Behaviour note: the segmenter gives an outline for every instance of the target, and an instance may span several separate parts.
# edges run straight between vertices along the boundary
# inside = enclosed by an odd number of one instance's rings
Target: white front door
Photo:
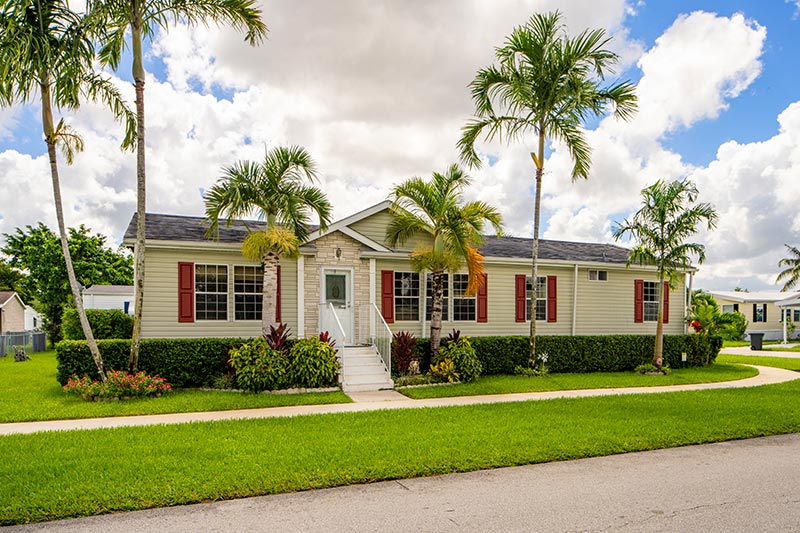
[[[351,344],[353,340],[354,310],[352,297],[351,284],[351,272],[348,270],[324,269],[323,271],[322,290],[323,304],[332,304],[334,311],[347,337],[347,344]]]

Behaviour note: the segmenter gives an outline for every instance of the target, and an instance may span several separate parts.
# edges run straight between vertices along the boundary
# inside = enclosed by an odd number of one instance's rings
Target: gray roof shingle
[[[625,248],[609,244],[571,242],[540,239],[539,252],[539,259],[590,262],[615,263],[626,263],[629,251]],[[146,232],[148,240],[207,242],[206,231],[208,226],[204,217],[156,214],[148,213],[146,217]],[[480,250],[485,257],[514,258],[529,258],[531,253],[532,238],[487,236]],[[220,224],[218,241],[225,243],[241,243],[248,235],[247,227],[255,231],[263,228],[265,223],[257,221],[236,221],[226,228],[224,223]],[[136,232],[136,215],[134,214],[125,234],[125,241],[134,241]],[[311,231],[317,230],[317,226],[312,226]]]

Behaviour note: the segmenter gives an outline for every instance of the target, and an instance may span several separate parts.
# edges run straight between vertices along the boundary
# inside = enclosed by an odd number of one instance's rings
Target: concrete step
[[[387,374],[382,364],[372,364],[368,365],[348,366],[344,366],[344,376],[357,375],[371,375],[386,376]]]
[[[345,393],[352,392],[363,392],[393,389],[393,382],[389,381],[390,382],[379,383],[357,384],[348,384],[346,383],[342,385],[342,389]]]

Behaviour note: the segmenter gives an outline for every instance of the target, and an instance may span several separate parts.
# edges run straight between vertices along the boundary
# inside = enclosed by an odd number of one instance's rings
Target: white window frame
[[[419,273],[408,271],[394,271],[393,276],[393,286],[392,284],[393,296],[394,314],[395,322],[419,322],[425,317],[421,301],[423,300],[422,291],[423,293],[422,281]],[[417,296],[408,296],[398,295],[396,284],[398,275],[406,275],[417,276]],[[411,299],[417,299],[417,319],[412,319],[400,318],[399,316],[397,303],[398,298]]]
[[[455,280],[456,276],[467,276],[467,285],[469,273],[457,273],[453,274],[452,309],[452,322],[477,322],[477,295],[471,296],[466,296],[465,293],[459,296],[456,294],[456,284]],[[456,301],[463,301],[467,302],[471,301],[473,303],[472,308],[474,314],[474,318],[456,318]]]
[[[594,282],[608,282],[608,270],[590,269],[588,271],[588,280]],[[605,276],[605,279],[602,279],[601,273]],[[594,278],[593,276],[594,273]]]
[[[659,291],[659,281],[643,281],[642,310],[642,316],[643,322],[658,322]],[[655,297],[654,295],[655,300],[648,300],[647,297],[648,292],[647,288],[648,283],[654,285]],[[647,308],[648,310],[648,303],[652,307],[654,303],[655,309],[654,318],[648,318]]]
[[[195,263],[193,270],[194,307],[195,322],[202,322],[217,323],[230,321],[230,280],[230,265],[226,264],[212,263]],[[225,268],[226,274],[225,293],[225,318],[216,318],[210,319],[206,318],[198,319],[198,294],[214,294],[219,295],[224,293],[219,292],[197,291],[197,272],[199,266],[208,267]]]
[[[233,296],[233,309],[232,320],[236,322],[248,322],[261,321],[262,317],[260,315],[252,319],[245,319],[247,318],[240,319],[236,317],[237,312],[236,305],[236,295],[246,295],[255,294],[262,297],[262,313],[263,311],[263,265],[243,264],[234,264],[230,266],[233,274],[230,279],[231,287],[229,288],[230,292]],[[258,285],[261,289],[255,293],[249,293],[245,292],[241,293],[237,293],[236,288],[236,281],[235,277],[237,268],[252,268],[256,269],[262,268],[262,276],[261,281]]]
[[[532,305],[532,300],[531,296],[533,288],[531,283],[532,275],[526,275],[526,321],[530,323],[531,317],[531,312],[536,313],[536,307]],[[537,292],[537,302],[541,300],[544,302],[544,318],[536,318],[537,322],[547,322],[547,276],[538,276],[538,280],[543,280],[543,290]],[[531,285],[531,289],[527,288]]]
[[[755,304],[756,308],[756,315],[753,321],[755,323],[766,323],[766,319],[765,321],[764,317],[767,303],[762,304]]]

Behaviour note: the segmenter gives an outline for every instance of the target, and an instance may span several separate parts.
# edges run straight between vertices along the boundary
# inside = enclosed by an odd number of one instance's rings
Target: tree
[[[702,335],[719,335],[728,340],[740,340],[747,326],[747,321],[742,313],[736,312],[722,312],[711,294],[698,290],[693,292],[692,296],[690,313],[687,319],[691,327],[698,333]]]
[[[83,151],[83,141],[62,118],[56,125],[53,115],[53,106],[62,109],[77,109],[84,98],[94,101],[102,101],[127,126],[123,147],[130,146],[135,140],[135,118],[125,104],[118,90],[107,78],[100,76],[92,69],[96,57],[94,45],[89,36],[87,19],[71,11],[66,0],[21,0],[6,3],[0,16],[0,104],[7,106],[17,102],[24,103],[38,97],[41,102],[42,127],[48,154],[57,220],[68,279],[91,354],[98,368],[100,378],[105,381],[104,365],[83,308],[68,245],[66,228],[64,220],[56,149],[60,147],[68,164],[72,163],[75,152]]]
[[[783,258],[779,261],[778,265],[787,268],[779,273],[776,282],[785,281],[781,291],[787,291],[797,286],[800,281],[800,249],[787,244],[786,247],[789,253],[789,257]]]
[[[660,180],[641,191],[643,205],[631,218],[616,224],[611,232],[617,240],[629,233],[637,243],[629,254],[627,264],[652,265],[656,267],[659,281],[657,324],[653,364],[660,368],[662,363],[663,347],[663,304],[665,279],[671,287],[679,275],[692,266],[690,256],[697,256],[698,265],[705,261],[705,249],[703,245],[686,241],[698,231],[698,225],[705,223],[708,230],[715,228],[719,216],[710,203],[695,203],[699,193],[695,185],[688,178],[668,183]]]
[[[223,169],[223,176],[205,194],[206,214],[209,225],[208,235],[215,236],[218,232],[220,218],[225,218],[228,226],[234,221],[254,214],[266,223],[262,231],[251,231],[242,248],[243,254],[250,259],[261,261],[263,266],[262,333],[266,336],[269,332],[269,327],[277,323],[276,312],[277,270],[281,258],[296,258],[299,254],[299,246],[308,239],[311,215],[316,214],[320,222],[320,229],[325,229],[330,221],[332,208],[323,191],[304,182],[314,182],[316,178],[316,165],[306,150],[298,146],[288,147],[277,147],[267,151],[262,162],[239,161],[232,166]]]
[[[393,218],[386,230],[386,238],[390,246],[402,245],[411,237],[420,234],[429,235],[432,239],[432,246],[415,250],[411,255],[412,266],[416,272],[430,271],[432,285],[431,338],[431,353],[435,355],[440,346],[443,296],[443,282],[445,273],[456,273],[463,263],[467,265],[469,278],[466,295],[473,296],[483,283],[483,258],[477,249],[482,240],[482,231],[487,222],[493,225],[497,232],[501,233],[501,217],[496,209],[483,202],[477,201],[462,203],[462,190],[471,183],[471,179],[458,165],[452,164],[444,174],[435,171],[428,182],[416,176],[394,187],[391,194]]]
[[[260,44],[268,31],[261,19],[261,10],[255,7],[255,0],[90,0],[93,10],[96,27],[102,29],[99,33],[102,44],[100,54],[101,60],[115,69],[119,67],[123,49],[127,46],[126,33],[130,29],[130,44],[132,52],[132,76],[134,81],[136,98],[137,136],[137,227],[134,250],[135,264],[134,324],[128,370],[132,373],[137,370],[138,363],[145,278],[145,222],[146,204],[145,119],[144,92],[146,73],[144,66],[143,39],[152,39],[158,28],[168,29],[170,22],[229,24],[238,30],[246,30],[245,39],[252,45]]]
[[[534,227],[531,260],[534,300],[538,275],[538,255],[540,222],[541,187],[545,161],[545,143],[548,138],[565,144],[573,162],[572,179],[587,178],[592,157],[582,127],[589,116],[602,116],[610,106],[616,117],[628,120],[638,107],[633,85],[626,80],[606,87],[601,86],[605,76],[618,61],[618,55],[605,48],[610,40],[602,29],[584,31],[574,37],[568,37],[559,12],[533,15],[527,23],[513,30],[503,46],[496,49],[497,64],[480,70],[470,85],[476,116],[464,127],[458,144],[462,160],[476,168],[482,164],[474,145],[482,133],[488,141],[495,139],[510,141],[524,140],[530,132],[538,146],[531,154],[535,167]],[[536,365],[536,319],[532,317],[530,328],[530,366]]]
[[[7,261],[0,259],[0,291],[12,291],[17,292],[26,304],[32,304],[33,300],[26,287],[26,281],[28,276],[22,272],[10,266]]]
[[[40,222],[36,227],[27,226],[23,229],[17,228],[13,234],[4,234],[5,244],[0,251],[9,256],[9,265],[16,269],[24,270],[29,273],[25,281],[25,288],[45,319],[45,327],[52,342],[59,340],[61,335],[61,322],[64,308],[79,300],[71,291],[71,286],[64,255],[59,242],[59,237]],[[82,225],[78,228],[69,228],[68,245],[77,283],[84,287],[99,284],[131,285],[133,277],[132,258],[121,250],[112,250],[106,246],[106,238],[100,234],[92,234],[90,229]]]

